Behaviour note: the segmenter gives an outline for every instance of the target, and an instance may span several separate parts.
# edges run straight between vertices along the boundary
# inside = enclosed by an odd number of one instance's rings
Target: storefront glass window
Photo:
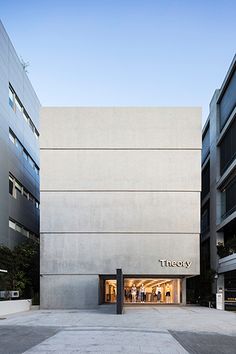
[[[177,304],[181,302],[180,296],[181,288],[180,279],[164,279],[142,278],[124,278],[124,303],[136,304],[138,303],[143,304],[147,303],[152,304],[164,304],[173,303]],[[117,291],[116,280],[112,279],[105,281],[105,302],[110,303],[115,303],[116,301]]]

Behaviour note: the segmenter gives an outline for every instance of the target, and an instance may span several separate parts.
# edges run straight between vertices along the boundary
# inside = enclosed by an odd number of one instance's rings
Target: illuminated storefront
[[[182,279],[178,278],[124,278],[124,287],[123,291],[124,295],[124,304],[180,304],[182,297]],[[100,282],[102,288],[103,288],[101,296],[101,303],[116,303],[117,297],[117,284],[116,279],[105,279]]]

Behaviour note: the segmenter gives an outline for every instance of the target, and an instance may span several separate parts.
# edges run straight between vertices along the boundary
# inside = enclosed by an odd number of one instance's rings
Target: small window
[[[15,226],[16,226],[14,222],[10,220],[9,221],[9,227],[15,230]]]
[[[24,188],[23,190],[23,196],[27,199],[29,199],[29,194]]]
[[[17,108],[21,113],[22,109],[22,105],[18,97],[15,95],[15,103]]]
[[[32,121],[31,120],[30,118],[29,120],[29,124],[32,131],[34,132],[34,125]]]
[[[29,238],[31,238],[37,241],[37,239],[36,235],[32,232],[30,231],[26,228],[18,223],[13,221],[14,220],[9,219],[9,228],[10,228],[16,231]]]
[[[34,202],[34,198],[29,192],[29,200],[32,202]]]
[[[39,202],[37,201],[35,201],[35,206],[38,210],[39,208]]]
[[[13,197],[13,179],[10,175],[9,177],[9,195],[10,193]]]
[[[36,128],[35,127],[34,134],[37,140],[38,138],[39,140],[39,134]]]
[[[15,230],[21,233],[22,233],[22,228],[19,224],[15,224]]]
[[[22,193],[22,188],[20,184],[16,181],[15,182],[15,187],[17,191],[18,189],[18,192]]]
[[[28,115],[24,109],[23,110],[23,116],[26,122],[28,123],[28,118],[29,120]]]
[[[12,108],[13,110],[14,108],[14,93],[12,89],[11,88],[10,86],[9,89],[9,104]]]
[[[27,237],[29,237],[29,231],[27,230],[23,227],[22,228],[22,234]]]
[[[14,145],[15,143],[15,136],[11,133],[13,132],[9,131],[9,138]]]

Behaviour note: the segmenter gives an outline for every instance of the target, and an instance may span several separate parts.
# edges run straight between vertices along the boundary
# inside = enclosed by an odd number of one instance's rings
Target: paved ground
[[[203,333],[181,332],[170,332],[174,338],[178,340],[185,349],[190,353],[218,354],[229,354],[236,353],[236,336],[229,336],[221,334],[218,335],[209,333]],[[223,326],[222,329],[223,332]]]
[[[92,328],[81,331],[77,329],[69,330],[64,330],[58,333],[54,336],[26,352],[28,354],[36,354],[49,353],[51,349],[55,350],[55,353],[101,353],[105,354],[116,353],[160,353],[187,354],[187,352],[168,332],[130,331],[116,330],[90,329]]]
[[[58,332],[59,328],[47,327],[45,326],[40,328],[35,326],[34,327],[22,326],[0,326],[0,354],[18,354],[22,353],[40,343],[49,338]]]
[[[199,307],[162,306],[158,307],[126,307],[124,315],[115,315],[113,306],[103,306],[96,310],[60,311],[33,311],[9,316],[4,320],[0,321],[0,354],[12,354],[25,353],[29,354],[92,353],[130,353],[197,354],[236,354],[236,314]]]

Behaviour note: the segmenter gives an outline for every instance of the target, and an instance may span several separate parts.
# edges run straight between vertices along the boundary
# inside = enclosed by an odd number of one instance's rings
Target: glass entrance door
[[[108,303],[116,303],[117,293],[117,287],[116,280],[112,279],[110,280],[105,280],[105,302]]]

